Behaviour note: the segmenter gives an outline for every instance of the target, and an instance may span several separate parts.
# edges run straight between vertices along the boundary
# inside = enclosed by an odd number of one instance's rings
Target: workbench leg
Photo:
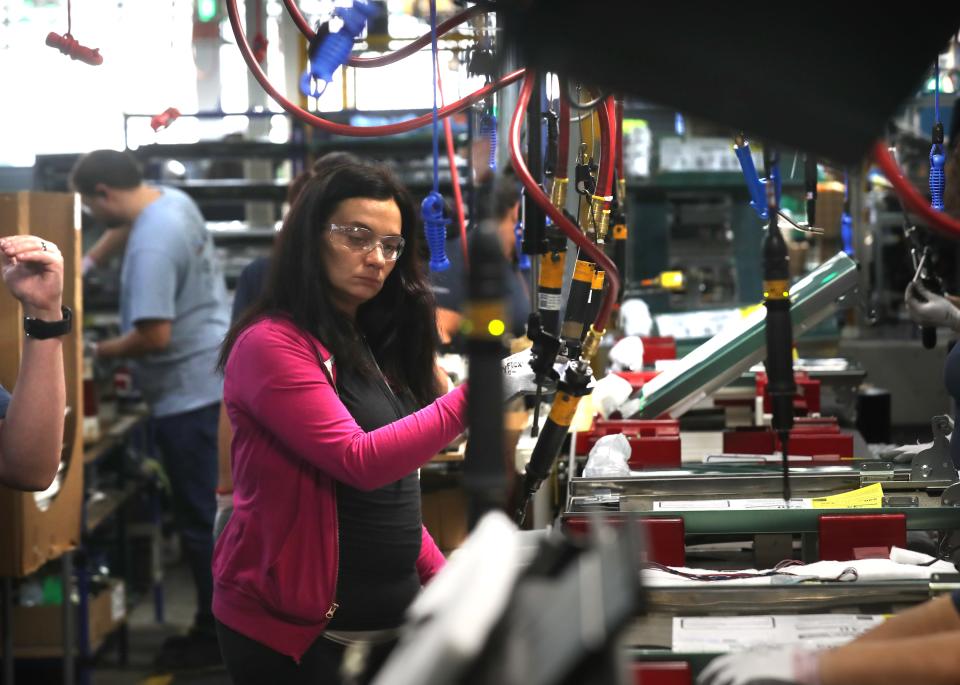
[[[77,652],[80,663],[80,679],[81,685],[89,685],[89,667],[92,660],[90,645],[90,623],[89,606],[90,594],[89,571],[82,564],[76,573],[76,577],[78,596],[77,620],[78,626]]]
[[[119,564],[117,571],[124,584],[125,599],[131,585],[127,518],[129,514],[129,505],[127,500],[121,506],[117,516],[117,544]],[[125,619],[117,633],[118,660],[121,666],[127,666],[129,649],[127,623]],[[124,607],[124,615],[126,616],[126,607]]]
[[[3,636],[2,656],[3,662],[3,685],[14,685],[14,667],[15,663],[13,645],[12,604],[12,582],[10,578],[5,577],[0,580],[0,626]]]
[[[75,672],[74,645],[74,625],[76,617],[74,613],[72,601],[73,573],[73,553],[68,551],[61,556],[62,613],[63,665],[62,681],[64,685],[73,685]],[[87,666],[86,660],[81,665],[85,673]]]
[[[151,505],[153,529],[151,558],[155,622],[161,624],[165,622],[163,576],[162,541],[162,520],[160,498],[158,489],[159,485],[155,482],[152,487],[151,496]]]

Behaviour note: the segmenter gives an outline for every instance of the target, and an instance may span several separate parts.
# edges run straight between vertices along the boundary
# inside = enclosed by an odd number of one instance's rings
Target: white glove
[[[615,374],[611,373],[597,381],[592,392],[594,406],[599,410],[605,420],[614,412],[618,410],[627,401],[633,392],[633,388],[629,381]]]
[[[819,685],[819,660],[820,652],[805,650],[792,646],[731,653],[716,658],[701,672],[696,681],[698,685]]]
[[[642,339],[637,336],[627,336],[618,341],[610,350],[609,355],[609,361],[613,370],[617,370],[638,371],[643,369],[644,347]]]
[[[939,327],[941,326],[960,331],[960,311],[943,296],[933,293],[918,282],[912,281],[907,287],[905,294],[905,301],[910,318],[917,324],[921,326]]]
[[[501,366],[503,374],[503,384],[504,402],[508,402],[521,394],[535,394],[537,389],[535,375],[530,363],[533,351],[529,348],[509,356],[501,361]],[[544,386],[548,391],[550,387]]]

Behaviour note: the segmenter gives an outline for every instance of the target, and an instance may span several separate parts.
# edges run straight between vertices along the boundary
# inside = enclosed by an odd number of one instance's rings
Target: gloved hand
[[[535,394],[537,390],[535,375],[530,363],[533,351],[529,348],[509,356],[501,361],[501,366],[503,373],[503,384],[504,402],[508,402],[521,394]],[[547,378],[542,386],[545,392],[550,392],[555,388],[556,378]]]
[[[912,281],[907,287],[905,294],[905,301],[910,318],[918,325],[923,326],[937,327],[941,326],[960,331],[960,311],[942,295],[935,294],[916,281]]]
[[[214,541],[218,539],[230,518],[233,512],[233,497],[232,493],[222,493],[218,492],[216,496],[217,510],[215,516],[213,533]]]
[[[819,660],[820,652],[807,650],[793,646],[789,647],[772,648],[726,654],[715,659],[701,672],[696,681],[698,685],[819,685]]]

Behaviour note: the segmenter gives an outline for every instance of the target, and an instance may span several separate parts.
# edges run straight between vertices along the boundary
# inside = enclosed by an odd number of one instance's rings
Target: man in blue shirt
[[[71,313],[62,307],[63,257],[55,244],[32,235],[20,235],[0,238],[0,273],[7,290],[23,307],[25,332],[17,381],[12,395],[0,385],[0,484],[20,490],[42,491],[49,487],[58,470],[64,430],[65,384],[61,336],[70,331]]]
[[[161,668],[202,666],[219,660],[212,614],[212,529],[216,509],[217,449],[217,422],[223,382],[215,369],[219,346],[228,328],[229,312],[223,273],[202,216],[194,201],[177,189],[145,185],[138,164],[126,153],[102,149],[81,157],[71,173],[71,185],[80,194],[86,210],[109,227],[128,232],[121,270],[120,308],[122,336],[98,343],[95,353],[99,358],[131,358],[136,381],[150,407],[157,441],[171,482],[175,517],[197,589],[199,607],[189,636],[167,640],[156,664]]]

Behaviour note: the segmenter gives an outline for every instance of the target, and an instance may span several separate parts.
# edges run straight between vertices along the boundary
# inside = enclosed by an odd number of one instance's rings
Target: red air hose
[[[429,32],[401,48],[388,54],[376,57],[350,57],[347,64],[357,68],[366,68],[383,66],[397,62],[425,47],[431,43],[431,35]],[[439,37],[472,18],[489,10],[481,5],[475,5],[437,25],[437,36]],[[296,0],[282,0],[291,18],[309,42],[317,34],[307,21],[297,6]]]
[[[902,174],[900,168],[890,154],[884,142],[879,141],[874,144],[873,151],[873,156],[880,168],[896,190],[897,194],[907,209],[920,216],[929,228],[935,229],[954,238],[960,238],[960,222],[944,213],[933,209],[928,202]]]
[[[551,219],[563,232],[591,257],[596,264],[605,271],[609,286],[593,325],[599,331],[604,330],[621,285],[620,276],[612,260],[579,230],[561,211],[554,207],[535,179],[531,175],[523,157],[520,140],[520,134],[522,121],[533,91],[535,76],[531,69],[527,69],[516,107],[511,121],[509,140],[512,163],[519,179],[524,186],[528,195]]]
[[[450,117],[446,117],[443,121],[444,125],[446,145],[456,212],[461,238],[461,247],[463,254],[465,268],[469,269],[469,257],[468,252],[463,201],[459,181],[459,175],[456,162],[454,142]],[[444,102],[443,88],[439,68],[439,64],[435,64],[438,83],[438,90],[441,106]]]
[[[598,116],[601,141],[601,164],[598,176],[597,195],[605,198],[611,196],[614,175],[615,121],[614,103],[611,95],[598,104]]]
[[[251,47],[243,30],[237,7],[237,0],[227,0],[227,9],[232,29],[241,53],[253,75],[267,93],[285,110],[299,120],[309,125],[334,134],[357,137],[377,137],[408,132],[432,123],[432,112],[413,119],[389,125],[358,127],[338,123],[316,116],[288,100],[275,89],[254,57]],[[499,89],[520,79],[524,73],[524,69],[519,69],[461,99],[442,108],[437,115],[442,118],[463,110]]]

